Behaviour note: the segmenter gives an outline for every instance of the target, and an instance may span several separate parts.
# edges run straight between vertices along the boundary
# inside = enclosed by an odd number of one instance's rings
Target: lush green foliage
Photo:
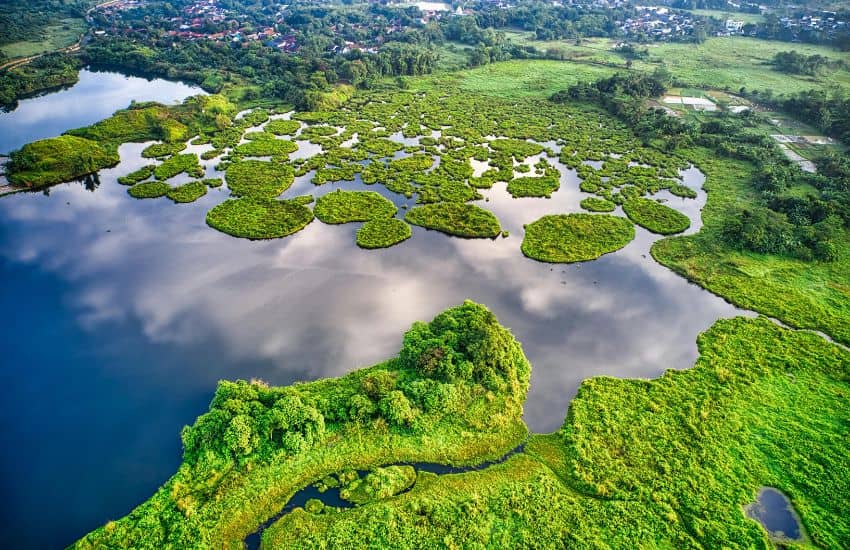
[[[154,177],[158,180],[167,180],[179,174],[184,173],[194,177],[203,177],[204,171],[199,162],[197,155],[193,154],[179,154],[170,157],[161,164],[155,167],[154,172]]]
[[[267,239],[284,237],[301,230],[313,220],[313,213],[305,206],[293,201],[284,201],[247,196],[239,199],[230,199],[216,206],[207,213],[206,221],[209,226],[233,236],[254,239]]]
[[[416,480],[416,470],[410,466],[389,466],[375,469],[362,478],[355,479],[340,490],[340,497],[344,500],[360,505],[388,498],[398,494],[412,486]]]
[[[118,183],[125,185],[134,185],[151,177],[154,173],[155,165],[146,165],[131,173],[117,178]]]
[[[233,195],[264,199],[274,198],[290,187],[294,180],[294,171],[290,165],[277,162],[270,162],[254,160],[247,160],[230,164],[226,171],[225,179]]]
[[[8,167],[8,180],[14,185],[35,188],[72,180],[119,163],[118,152],[90,140],[66,135],[34,142],[26,145],[18,151],[12,153]]]
[[[186,144],[183,142],[176,142],[174,143],[155,143],[145,148],[142,152],[142,157],[147,158],[162,158],[174,155],[186,149]]]
[[[549,215],[525,226],[525,234],[521,247],[523,254],[536,260],[555,263],[569,263],[595,259],[604,254],[618,250],[630,242],[635,236],[634,226],[624,218],[606,215],[578,214]]]
[[[317,201],[314,210],[316,217],[324,223],[333,224],[339,224],[383,218],[390,218],[396,214],[398,208],[390,201],[375,191],[344,191],[338,190],[321,196]]]
[[[234,154],[242,156],[255,156],[259,157],[264,156],[287,157],[287,155],[297,150],[297,145],[292,141],[280,139],[276,139],[273,134],[256,133],[258,134],[245,143],[239,145],[234,148]]]
[[[500,234],[501,230],[498,220],[492,213],[477,206],[468,204],[447,202],[423,205],[409,210],[405,216],[405,220],[412,224],[440,231],[452,235],[469,238],[494,238]]]
[[[190,203],[195,201],[207,193],[207,187],[203,181],[198,180],[173,188],[169,189],[166,195],[176,203]]]
[[[393,217],[388,218],[378,218],[367,221],[358,231],[356,237],[356,242],[359,247],[368,249],[385,248],[395,245],[406,240],[411,237],[412,231],[409,225],[403,221]]]
[[[581,200],[580,206],[586,210],[594,212],[611,212],[615,210],[616,206],[612,201],[595,197],[589,197]]]
[[[301,123],[296,120],[289,120],[277,119],[269,122],[264,128],[265,131],[278,135],[295,135],[301,127]]]
[[[666,235],[679,233],[687,229],[690,225],[690,219],[683,214],[654,200],[638,197],[626,201],[623,205],[623,210],[632,221],[653,232]]]
[[[850,520],[840,512],[850,504],[850,481],[844,473],[846,446],[842,428],[850,419],[843,401],[849,396],[850,354],[812,335],[785,330],[765,319],[722,319],[698,339],[701,356],[692,370],[668,372],[655,381],[600,377],[585,381],[571,404],[563,428],[555,434],[531,437],[523,451],[504,463],[476,472],[439,476],[420,472],[413,489],[396,497],[330,513],[308,514],[297,508],[263,533],[263,548],[341,547],[353,540],[366,547],[410,548],[456,546],[462,547],[691,548],[726,547],[768,549],[774,547],[761,527],[745,515],[743,506],[753,501],[762,485],[776,486],[789,495],[815,545],[839,549],[850,534]]]
[[[131,187],[127,190],[128,194],[133,197],[138,199],[157,198],[167,195],[172,189],[167,183],[159,181],[148,182],[140,183]]]
[[[451,464],[468,464],[497,458],[521,442],[527,433],[520,417],[531,370],[519,344],[485,307],[469,302],[440,314],[430,323],[417,323],[405,337],[400,358],[338,378],[274,388],[259,382],[221,382],[208,412],[183,431],[184,457],[180,469],[155,495],[121,520],[109,523],[76,542],[76,548],[189,546],[234,547],[283,507],[295,491],[348,469],[369,469],[399,461],[435,461]]]

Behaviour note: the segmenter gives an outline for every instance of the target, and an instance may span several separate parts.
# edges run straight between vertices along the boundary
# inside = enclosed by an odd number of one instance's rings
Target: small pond
[[[767,532],[771,540],[775,542],[801,541],[804,537],[799,519],[788,497],[776,489],[769,487],[764,487],[758,492],[757,500],[746,508],[747,516],[760,523]]]

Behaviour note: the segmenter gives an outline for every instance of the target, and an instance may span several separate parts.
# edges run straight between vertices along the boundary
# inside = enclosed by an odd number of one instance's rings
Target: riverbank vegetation
[[[38,188],[76,179],[116,164],[120,161],[116,152],[94,141],[73,136],[65,135],[31,143],[12,153],[7,167],[8,181],[18,187]]]
[[[296,509],[263,532],[262,548],[339,547],[354,539],[361,545],[399,548],[462,545],[489,547],[547,546],[606,547],[710,547],[719,545],[771,549],[767,533],[742,510],[764,485],[778,487],[789,496],[816,546],[838,549],[850,533],[850,522],[839,512],[849,504],[850,482],[842,473],[845,450],[840,428],[850,417],[842,402],[849,393],[850,354],[815,335],[782,329],[767,319],[720,320],[698,339],[700,355],[695,366],[687,371],[669,371],[655,381],[597,377],[584,382],[572,402],[562,429],[552,435],[533,435],[522,451],[505,462],[479,471],[439,476],[419,471],[412,491],[349,509],[324,508],[319,512]]]
[[[154,496],[121,520],[110,522],[77,542],[75,548],[191,546],[236,546],[282,508],[296,490],[347,469],[368,469],[398,461],[427,461],[454,464],[469,464],[499,457],[524,439],[527,432],[521,419],[523,403],[528,386],[530,367],[519,344],[485,307],[469,302],[440,314],[430,323],[416,323],[405,335],[398,358],[341,377],[285,387],[270,387],[261,382],[221,382],[208,412],[183,431],[184,458],[180,469]]]
[[[525,226],[525,234],[521,247],[523,254],[539,261],[555,263],[568,263],[591,260],[620,249],[633,240],[635,235],[634,225],[624,218],[601,214],[570,214],[566,215],[549,215]]]

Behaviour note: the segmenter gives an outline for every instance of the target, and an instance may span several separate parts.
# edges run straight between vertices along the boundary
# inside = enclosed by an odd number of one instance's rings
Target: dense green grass
[[[176,142],[174,143],[155,143],[145,148],[142,152],[142,157],[147,158],[161,158],[174,155],[186,149],[187,145],[183,142]]]
[[[468,238],[494,238],[500,234],[501,230],[498,220],[492,213],[477,206],[463,203],[436,203],[420,206],[409,210],[405,216],[405,220],[412,224],[439,231],[452,235]]]
[[[265,132],[270,132],[276,135],[294,135],[297,133],[301,126],[300,122],[296,120],[289,120],[277,119],[269,122],[264,128]]]
[[[313,213],[305,206],[296,202],[248,197],[227,200],[207,212],[206,221],[209,226],[233,236],[254,239],[267,239],[284,237],[301,230],[313,220]]]
[[[271,137],[254,138],[247,142],[239,145],[234,148],[234,154],[242,156],[266,156],[285,157],[289,154],[297,150],[298,146],[292,141],[281,139],[276,139],[273,134],[264,134],[260,133],[261,136],[270,135]]]
[[[633,240],[635,235],[634,226],[624,218],[606,215],[578,214],[549,215],[525,226],[525,234],[521,247],[523,254],[536,260],[554,263],[567,263],[591,260],[620,249]]]
[[[593,212],[613,212],[616,207],[615,203],[609,200],[595,197],[589,197],[581,200],[580,206],[584,209]]]
[[[408,224],[401,220],[396,218],[377,218],[366,222],[358,231],[356,237],[356,244],[362,248],[369,249],[386,248],[400,243],[410,238],[412,234],[412,230]]]
[[[8,171],[8,179],[13,185],[32,188],[37,188],[75,179],[107,167],[117,165],[120,159],[117,152],[111,148],[102,146],[96,142],[78,137],[66,135],[34,142],[26,145],[20,150],[12,153]]]
[[[97,529],[76,543],[75,548],[84,548],[241,547],[243,539],[280,510],[297,490],[348,469],[369,469],[399,461],[428,461],[449,464],[474,464],[500,456],[526,438],[527,431],[520,417],[531,370],[519,344],[485,307],[469,302],[441,314],[429,323],[416,323],[406,334],[398,358],[341,377],[273,389],[260,382],[221,382],[208,412],[183,431],[184,455],[180,469],[158,492],[124,518]]]
[[[140,183],[127,189],[128,194],[133,197],[139,199],[158,198],[167,195],[172,189],[167,183],[159,181],[153,181],[149,182]]]
[[[585,381],[571,405],[562,429],[553,435],[531,437],[522,453],[482,471],[440,476],[419,472],[413,490],[399,496],[340,511],[295,510],[263,533],[263,548],[347,547],[351,540],[364,547],[399,548],[463,547],[514,548],[773,548],[763,529],[745,515],[743,507],[754,500],[762,485],[774,486],[788,494],[816,546],[841,549],[850,535],[850,518],[842,512],[850,505],[850,478],[846,474],[846,429],[850,414],[844,403],[850,394],[850,354],[812,335],[785,330],[765,319],[721,320],[698,339],[701,356],[692,370],[668,372],[655,381],[600,377]]]
[[[660,240],[652,246],[652,255],[656,260],[689,279],[741,307],[758,311],[776,318],[794,327],[820,330],[846,344],[850,344],[850,261],[850,232],[845,230],[843,237],[837,239],[839,257],[833,262],[817,262],[735,250],[723,240],[721,233],[725,220],[736,207],[751,205],[756,202],[755,192],[747,186],[755,169],[750,163],[717,157],[708,150],[694,149],[686,153],[706,175],[704,187],[708,193],[708,201],[702,212],[704,226],[697,235]]]
[[[665,235],[679,233],[690,227],[690,221],[688,217],[681,213],[652,199],[638,197],[624,201],[623,210],[632,221],[652,232]]]
[[[46,26],[43,30],[45,37],[35,40],[18,41],[0,46],[0,50],[9,58],[27,57],[61,49],[76,43],[87,28],[86,22],[81,18],[65,18],[55,24]]]
[[[396,214],[398,208],[390,201],[375,191],[343,191],[339,189],[333,192],[325,194],[317,200],[314,210],[316,217],[324,223],[333,224],[341,224],[381,218],[390,218]]]
[[[183,173],[187,174],[194,177],[203,177],[204,171],[199,162],[197,155],[193,154],[179,154],[170,157],[161,164],[155,167],[154,172],[154,177],[158,180],[166,180]]]
[[[270,162],[254,160],[248,160],[231,163],[226,170],[225,179],[232,194],[236,196],[243,196],[261,199],[268,199],[275,198],[291,186],[294,180],[294,171],[290,165],[277,162]]]
[[[207,187],[203,181],[194,181],[171,189],[165,194],[176,203],[190,203],[195,201],[207,193]]]
[[[146,165],[131,173],[117,178],[118,183],[125,185],[134,185],[151,177],[154,173],[155,165]]]

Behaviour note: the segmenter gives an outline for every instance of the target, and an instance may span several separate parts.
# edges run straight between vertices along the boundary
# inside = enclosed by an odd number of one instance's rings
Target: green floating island
[[[265,131],[278,135],[295,135],[301,127],[301,122],[294,120],[289,120],[277,119],[269,121],[264,128]]]
[[[287,140],[275,138],[273,134],[255,133],[250,141],[239,145],[234,148],[234,154],[242,156],[254,156],[258,157],[267,156],[285,156],[297,150],[298,146],[294,142]]]
[[[560,186],[559,177],[552,175],[544,175],[542,176],[528,176],[515,178],[510,181],[507,186],[507,190],[514,198],[527,197],[541,197],[550,198],[552,193],[558,190]]]
[[[397,208],[390,200],[373,191],[349,191],[337,190],[318,197],[314,210],[315,216],[324,223],[333,224],[341,224],[353,222],[366,221],[379,218],[390,218],[396,214]]]
[[[271,199],[261,199],[250,197],[226,200],[209,211],[206,216],[206,221],[209,226],[233,236],[251,239],[270,239],[284,237],[301,230],[313,220],[313,214],[309,208],[296,202]]]
[[[207,194],[207,187],[204,181],[194,181],[168,190],[166,196],[176,203],[190,203],[195,201],[203,196]]]
[[[611,212],[615,210],[616,204],[610,200],[594,197],[589,197],[581,200],[580,206],[584,209],[593,212]]]
[[[278,196],[292,185],[294,178],[294,170],[290,165],[281,163],[255,160],[247,160],[232,163],[227,167],[225,178],[233,196],[242,196],[263,199],[271,199]]]
[[[340,490],[340,498],[349,502],[360,505],[392,497],[410,488],[416,481],[416,471],[412,466],[406,465],[402,466],[396,465],[380,468],[376,468],[365,476],[354,480]]]
[[[167,195],[172,189],[168,183],[160,181],[153,181],[136,184],[127,190],[129,195],[138,199],[159,198]]]
[[[166,180],[184,172],[193,177],[203,177],[204,170],[199,163],[197,155],[193,154],[180,154],[169,157],[161,164],[155,167],[154,171],[154,175],[157,180]]]
[[[151,177],[154,173],[155,165],[147,165],[129,174],[117,178],[118,183],[125,185],[134,185]]]
[[[176,142],[174,143],[156,143],[149,146],[144,149],[141,154],[143,158],[162,158],[176,154],[186,149],[187,145],[183,142]]]
[[[72,180],[117,164],[120,160],[117,150],[111,147],[102,147],[96,141],[74,136],[65,135],[57,137],[41,140],[25,145],[19,150],[12,153],[7,168],[7,178],[10,183],[16,186],[36,188]]]
[[[544,149],[544,147],[536,143],[523,140],[506,138],[498,138],[489,142],[490,147],[495,151],[510,155],[516,160],[520,162],[529,157],[541,153]]]
[[[690,219],[683,214],[653,200],[639,197],[630,199],[624,202],[623,209],[627,216],[635,223],[654,233],[665,235],[680,233],[690,227]]]
[[[592,260],[606,254],[620,249],[634,239],[635,231],[633,224],[624,218],[602,214],[567,214],[565,215],[549,215],[525,226],[525,234],[521,247],[523,255],[540,261],[554,263],[568,263]]]
[[[674,184],[669,189],[670,193],[676,196],[684,198],[697,198],[697,192],[691,188],[685,185],[679,184]]]
[[[393,217],[388,218],[379,218],[368,221],[358,230],[356,237],[356,244],[362,248],[367,249],[387,248],[400,243],[410,238],[412,234],[411,227],[403,221]]]
[[[464,203],[458,203],[442,202],[415,207],[407,212],[405,219],[408,223],[442,232],[451,235],[468,238],[496,238],[501,232],[501,228],[498,220],[494,214],[477,206]]]

